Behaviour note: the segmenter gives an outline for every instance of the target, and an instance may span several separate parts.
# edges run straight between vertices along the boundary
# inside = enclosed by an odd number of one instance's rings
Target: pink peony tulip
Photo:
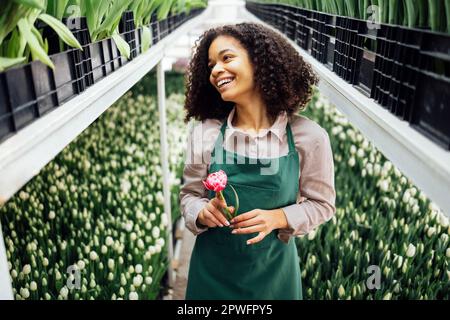
[[[219,170],[219,171],[212,173],[208,175],[206,180],[202,181],[206,189],[216,192],[216,197],[221,200],[225,200],[222,191],[226,188],[227,184],[227,175],[223,170]],[[235,215],[236,215],[238,210],[239,204],[239,199],[237,194],[234,188],[230,185],[235,195],[236,199],[236,207],[233,215],[227,207],[223,208],[223,211],[226,216],[231,219]]]
[[[227,177],[226,173],[222,170],[220,170],[220,171],[209,174],[206,180],[202,181],[206,189],[217,192],[219,192],[225,189],[227,184]]]

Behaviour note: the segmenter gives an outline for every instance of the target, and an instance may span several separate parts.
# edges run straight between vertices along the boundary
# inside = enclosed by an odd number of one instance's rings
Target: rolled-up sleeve
[[[334,184],[334,165],[332,151],[328,133],[322,128],[319,129],[320,133],[314,141],[313,147],[306,153],[300,164],[300,172],[299,191],[296,203],[282,208],[286,216],[288,224],[288,228],[279,230],[279,239],[288,242],[290,237],[304,235],[308,233],[323,223],[331,219],[336,212],[335,203],[336,194]]]

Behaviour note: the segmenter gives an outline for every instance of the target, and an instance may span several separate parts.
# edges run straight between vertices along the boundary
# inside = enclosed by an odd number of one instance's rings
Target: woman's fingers
[[[264,231],[262,231],[258,234],[259,235],[251,239],[247,240],[247,244],[250,245],[250,244],[254,244],[261,241],[265,238],[266,234]]]
[[[237,223],[232,224],[231,228],[243,228],[252,226],[257,225],[264,224],[260,217],[257,216]]]
[[[210,227],[215,227],[219,226],[223,227],[223,225],[216,217],[216,216],[207,209],[205,207],[204,212],[204,216],[206,220],[207,225]]]
[[[229,223],[224,216],[220,210],[220,209],[215,206],[211,204],[207,206],[208,211],[220,222],[219,226],[229,225]]]
[[[234,234],[248,234],[258,232],[260,232],[264,230],[264,225],[259,224],[257,225],[253,225],[248,227],[235,229],[231,232]]]
[[[243,221],[248,220],[257,216],[260,212],[260,210],[259,209],[255,209],[239,215],[233,218],[231,222],[232,224],[236,224]]]

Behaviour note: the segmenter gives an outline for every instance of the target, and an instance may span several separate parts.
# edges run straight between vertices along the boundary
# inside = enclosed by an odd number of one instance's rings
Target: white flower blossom
[[[91,251],[89,255],[89,256],[92,261],[96,261],[98,259],[98,255],[95,251]]]
[[[152,231],[152,235],[155,239],[159,237],[160,233],[160,229],[156,226],[154,227],[153,227]]]
[[[129,300],[138,300],[139,298],[138,294],[135,292],[130,292],[129,295]]]
[[[31,266],[28,264],[27,264],[23,267],[23,271],[22,269],[23,274],[27,275],[31,273]]]
[[[105,242],[107,246],[112,246],[114,243],[114,241],[112,237],[108,236],[107,235],[106,240]]]
[[[345,290],[343,286],[341,284],[338,289],[338,294],[340,298],[344,297],[345,295]]]
[[[154,281],[153,280],[151,276],[147,276],[146,278],[145,276],[145,283],[148,285],[152,285],[150,284]]]

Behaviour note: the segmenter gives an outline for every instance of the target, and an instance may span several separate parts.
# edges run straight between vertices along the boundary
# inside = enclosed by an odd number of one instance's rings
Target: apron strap
[[[286,129],[288,140],[289,149],[289,153],[294,153],[296,152],[295,143],[293,136],[293,134],[288,120],[287,126],[286,124]]]

